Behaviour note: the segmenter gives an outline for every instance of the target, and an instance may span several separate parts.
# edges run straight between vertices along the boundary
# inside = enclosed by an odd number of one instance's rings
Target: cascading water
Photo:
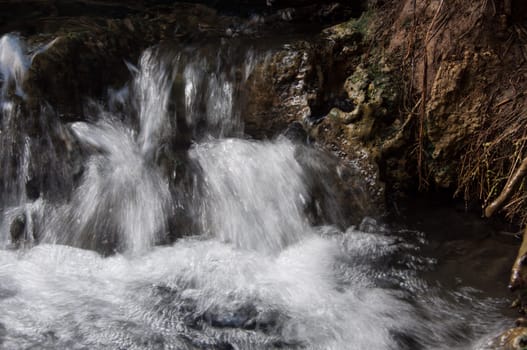
[[[2,99],[6,97],[9,88],[11,84],[14,84],[16,88],[16,94],[23,95],[22,84],[24,77],[29,66],[29,60],[24,51],[24,46],[17,36],[9,35],[4,35],[0,40],[0,75],[2,82],[2,87],[1,91]]]
[[[204,172],[205,194],[202,200],[201,214],[204,231],[219,236],[224,242],[233,242],[237,247],[271,253],[279,252],[290,244],[297,242],[311,231],[303,212],[308,196],[302,169],[294,156],[295,146],[286,140],[259,143],[234,139],[212,141],[195,146],[191,151],[191,158],[196,158]]]
[[[30,134],[23,134],[16,150],[4,146],[1,155],[4,163],[15,157],[14,167],[4,168],[1,204],[3,219],[0,237],[0,349],[454,349],[483,348],[485,339],[501,327],[503,299],[483,298],[477,290],[465,286],[445,291],[421,277],[438,263],[420,251],[426,241],[419,232],[391,230],[368,217],[343,232],[329,223],[316,226],[310,218],[310,210],[325,205],[333,209],[331,187],[319,185],[318,201],[312,187],[317,176],[314,169],[324,164],[311,152],[305,162],[307,146],[295,144],[284,137],[266,141],[243,139],[241,119],[243,86],[259,56],[253,51],[241,60],[223,58],[221,48],[213,58],[197,50],[179,50],[175,54],[151,48],[144,53],[128,86],[112,93],[106,106],[98,106],[92,122],[77,122],[59,129],[78,144],[83,174],[73,182],[71,192],[55,198],[44,193],[27,196],[28,171],[38,159]],[[10,123],[15,95],[23,95],[21,80],[27,63],[21,44],[12,37],[0,38],[0,70],[2,74],[2,145],[6,146],[17,132]],[[30,244],[16,248],[22,230]],[[95,251],[114,254],[104,257]],[[168,237],[180,237],[174,243]]]
[[[11,134],[7,135],[7,130],[11,129],[19,112],[15,104],[7,94],[14,88],[16,95],[22,96],[23,94],[21,85],[29,65],[22,43],[17,36],[7,35],[0,38],[0,81],[1,85],[0,94],[0,110],[2,117],[2,134],[1,141],[2,151],[6,156],[1,158],[3,161],[1,165],[4,173],[3,179],[16,178],[27,176],[27,161],[28,154],[27,150],[28,144],[27,140],[19,140],[25,137]],[[22,184],[14,182],[7,182],[3,184],[4,189],[3,194],[8,196],[12,200],[21,201],[24,196],[24,189],[20,188]],[[7,160],[13,157],[23,158],[21,167],[19,169],[22,173],[17,175],[13,174],[14,170],[11,164]],[[10,194],[6,189],[11,188]]]

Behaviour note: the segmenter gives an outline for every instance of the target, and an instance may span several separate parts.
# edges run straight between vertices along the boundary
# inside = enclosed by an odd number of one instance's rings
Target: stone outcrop
[[[334,153],[336,158],[326,157],[320,152],[300,146],[299,159],[306,167],[313,166],[311,157],[323,158],[328,170],[314,169],[320,178],[308,179],[313,190],[313,199],[308,209],[314,224],[336,223],[345,228],[366,215],[377,215],[383,201],[383,185],[380,180],[373,147],[378,124],[371,121],[386,109],[385,94],[378,89],[382,79],[366,74],[363,85],[351,88],[345,79],[354,72],[360,72],[361,55],[367,50],[361,22],[351,21],[335,26],[329,26],[337,18],[355,11],[357,7],[338,4],[315,4],[311,2],[295,2],[294,8],[282,9],[276,4],[265,5],[265,12],[248,17],[237,16],[199,4],[149,4],[141,2],[122,2],[74,1],[69,4],[40,2],[35,14],[2,23],[1,28],[17,29],[26,40],[31,54],[31,63],[23,83],[24,99],[11,94],[20,110],[13,119],[13,134],[29,136],[30,152],[42,149],[42,158],[33,161],[24,190],[30,200],[43,197],[60,201],[69,196],[83,174],[83,163],[89,155],[78,143],[67,126],[74,121],[94,121],[98,113],[91,110],[89,100],[106,101],[108,89],[116,90],[129,82],[134,73],[134,65],[145,48],[157,44],[160,48],[194,44],[205,48],[209,42],[226,43],[259,39],[272,41],[264,59],[259,60],[247,79],[245,91],[240,93],[251,97],[245,104],[242,114],[246,134],[259,139],[272,138],[296,128],[299,143],[313,143]],[[180,183],[173,184],[176,192],[179,186],[190,186],[181,168],[189,166],[185,153],[191,142],[192,135],[182,135],[183,126],[178,119],[178,146],[165,148],[158,157],[164,172],[172,174],[177,165]],[[348,114],[357,109],[354,125],[370,125],[370,131],[356,142],[353,135],[339,131],[349,122],[336,123],[329,134],[321,130],[327,125],[333,125],[332,107]],[[171,234],[182,231],[179,226],[192,224],[186,213],[178,213],[177,223],[170,223],[169,241],[175,239]],[[14,220],[12,227],[13,241],[23,241],[24,227],[21,221]],[[298,31],[274,43],[276,31],[302,28]],[[13,177],[23,160],[21,153],[12,158]],[[326,203],[316,202],[326,197],[327,191],[337,194]],[[34,2],[21,2],[10,10],[22,9]],[[335,139],[342,141],[349,136],[350,144],[335,146]],[[22,149],[25,139],[20,136],[15,147]],[[311,36],[301,32],[306,24],[310,25]],[[83,5],[92,10],[77,15]],[[174,89],[182,89],[175,80]],[[361,101],[355,95],[364,95]],[[336,208],[344,208],[340,214]]]

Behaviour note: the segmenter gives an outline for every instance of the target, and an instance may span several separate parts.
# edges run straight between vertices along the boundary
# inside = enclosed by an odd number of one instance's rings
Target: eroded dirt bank
[[[525,3],[520,1],[442,1],[419,1],[385,2],[373,12],[375,18],[369,32],[372,47],[366,67],[374,67],[377,62],[386,61],[393,69],[395,82],[400,77],[401,95],[392,127],[384,128],[388,133],[393,126],[392,137],[380,136],[378,161],[391,192],[412,187],[425,191],[445,189],[466,202],[468,207],[479,209],[485,217],[500,215],[524,227],[527,212],[524,181],[526,162],[525,144],[526,138],[525,95],[527,72],[527,13]],[[523,295],[526,286],[525,257],[527,247],[524,241],[513,268],[509,289],[520,290],[520,296],[515,304],[524,313]],[[496,341],[495,346],[513,349],[522,348],[525,344],[525,319],[519,319],[515,328]]]

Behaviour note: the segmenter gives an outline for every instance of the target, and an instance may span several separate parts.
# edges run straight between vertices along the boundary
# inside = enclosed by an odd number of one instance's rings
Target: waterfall
[[[14,84],[16,94],[20,96],[24,95],[22,88],[22,84],[27,70],[29,66],[29,59],[26,54],[23,42],[16,36],[7,34],[1,37],[0,40],[0,81],[2,81],[1,94],[2,99],[6,98],[6,96],[11,85]]]
[[[4,185],[4,194],[7,198],[3,199],[1,204],[15,202],[19,204],[25,200],[25,195],[24,184],[27,177],[29,159],[29,142],[26,136],[17,133],[16,126],[20,112],[14,100],[13,93],[19,96],[24,96],[22,85],[26,72],[29,67],[29,60],[25,52],[25,48],[23,43],[17,36],[11,35],[5,35],[0,38],[0,111],[2,131],[0,135],[0,144],[2,148],[1,167],[3,173]],[[17,159],[19,163],[18,167],[13,165],[13,158]]]
[[[302,210],[307,206],[308,196],[303,169],[295,158],[295,146],[286,139],[259,143],[235,139],[211,141],[197,145],[191,151],[190,156],[198,161],[204,173],[204,196],[201,200],[202,225],[204,232],[220,237],[222,241],[234,243],[237,247],[273,253],[279,252],[290,244],[297,242],[311,230]]]
[[[444,287],[427,275],[441,266],[424,248],[428,241],[422,232],[392,227],[368,216],[366,197],[342,194],[338,182],[349,175],[345,164],[311,145],[299,144],[283,135],[267,140],[254,140],[244,134],[243,113],[251,101],[246,88],[256,67],[264,71],[272,51],[255,48],[240,50],[221,44],[156,46],[145,50],[136,64],[127,62],[131,77],[125,86],[109,88],[107,100],[88,101],[84,120],[66,124],[48,103],[42,103],[36,132],[26,124],[24,81],[31,62],[23,41],[13,34],[0,38],[1,109],[0,166],[0,349],[40,348],[153,349],[478,349],[502,327],[504,298],[493,298],[470,286]],[[351,203],[355,213],[339,208],[341,196]],[[344,227],[353,215],[359,218],[352,226]],[[353,188],[353,193],[367,193],[361,188]]]
[[[142,56],[140,60],[140,69],[134,82],[134,86],[136,93],[135,97],[140,106],[139,118],[140,122],[140,127],[138,141],[140,150],[143,155],[154,152],[156,148],[161,140],[163,131],[168,122],[168,105],[170,97],[172,79],[169,69],[163,62],[159,62],[152,51],[146,51]]]
[[[171,195],[169,189],[169,179],[164,179],[156,160],[162,147],[172,148],[169,144],[180,138],[189,137],[185,132],[196,136],[200,125],[204,121],[208,135],[221,136],[235,132],[240,126],[238,118],[233,116],[234,102],[233,82],[217,67],[212,67],[203,59],[197,65],[193,60],[194,53],[176,53],[167,56],[152,48],[142,55],[132,83],[132,102],[138,110],[139,127],[136,131],[99,107],[98,123],[77,122],[71,125],[73,133],[80,142],[94,153],[88,161],[80,186],[76,189],[73,199],[62,211],[66,213],[68,229],[62,229],[60,235],[56,235],[57,227],[51,227],[43,240],[51,242],[69,242],[73,245],[95,249],[103,244],[103,250],[107,252],[106,244],[133,254],[147,251],[164,239],[168,230],[168,218],[171,213]],[[184,109],[171,108],[170,104],[179,103],[170,99],[178,95],[177,88],[182,78],[184,89]],[[217,69],[218,73],[207,74],[209,69]],[[185,121],[184,128],[178,128],[181,124],[178,119]],[[177,114],[184,110],[184,117]]]
[[[5,35],[0,38],[0,147],[1,151],[0,158],[0,171],[1,175],[0,186],[0,210],[13,205],[24,205],[27,199],[27,195],[25,185],[28,179],[30,156],[30,141],[28,137],[17,130],[18,121],[21,117],[20,112],[15,100],[24,96],[22,86],[29,64],[29,60],[26,53],[24,44],[17,35]],[[0,216],[0,226],[3,232],[13,231],[10,235],[19,235],[19,227],[31,225],[31,218],[26,218],[26,211],[23,207],[19,210],[8,209],[5,215]],[[5,246],[8,240],[5,234],[0,234],[0,246]],[[11,230],[9,228],[11,221],[16,223]]]
[[[96,148],[99,153],[90,158],[81,184],[75,192],[72,202],[69,206],[75,228],[73,232],[73,244],[81,246],[88,246],[95,249],[101,241],[107,240],[111,244],[123,244],[124,250],[134,253],[146,251],[159,241],[159,236],[166,231],[168,201],[170,197],[167,181],[162,178],[157,168],[149,163],[149,159],[144,157],[141,146],[134,140],[132,131],[114,121],[103,121],[94,126],[78,122],[72,126],[75,134],[81,142]]]

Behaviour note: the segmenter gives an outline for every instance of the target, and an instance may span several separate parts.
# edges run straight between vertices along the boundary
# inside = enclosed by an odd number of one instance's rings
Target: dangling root
[[[520,166],[517,170],[508,180],[504,188],[498,197],[491,203],[485,208],[484,213],[485,217],[489,218],[497,211],[502,208],[506,201],[510,198],[512,194],[516,189],[521,181],[527,174],[527,157],[522,162]]]

